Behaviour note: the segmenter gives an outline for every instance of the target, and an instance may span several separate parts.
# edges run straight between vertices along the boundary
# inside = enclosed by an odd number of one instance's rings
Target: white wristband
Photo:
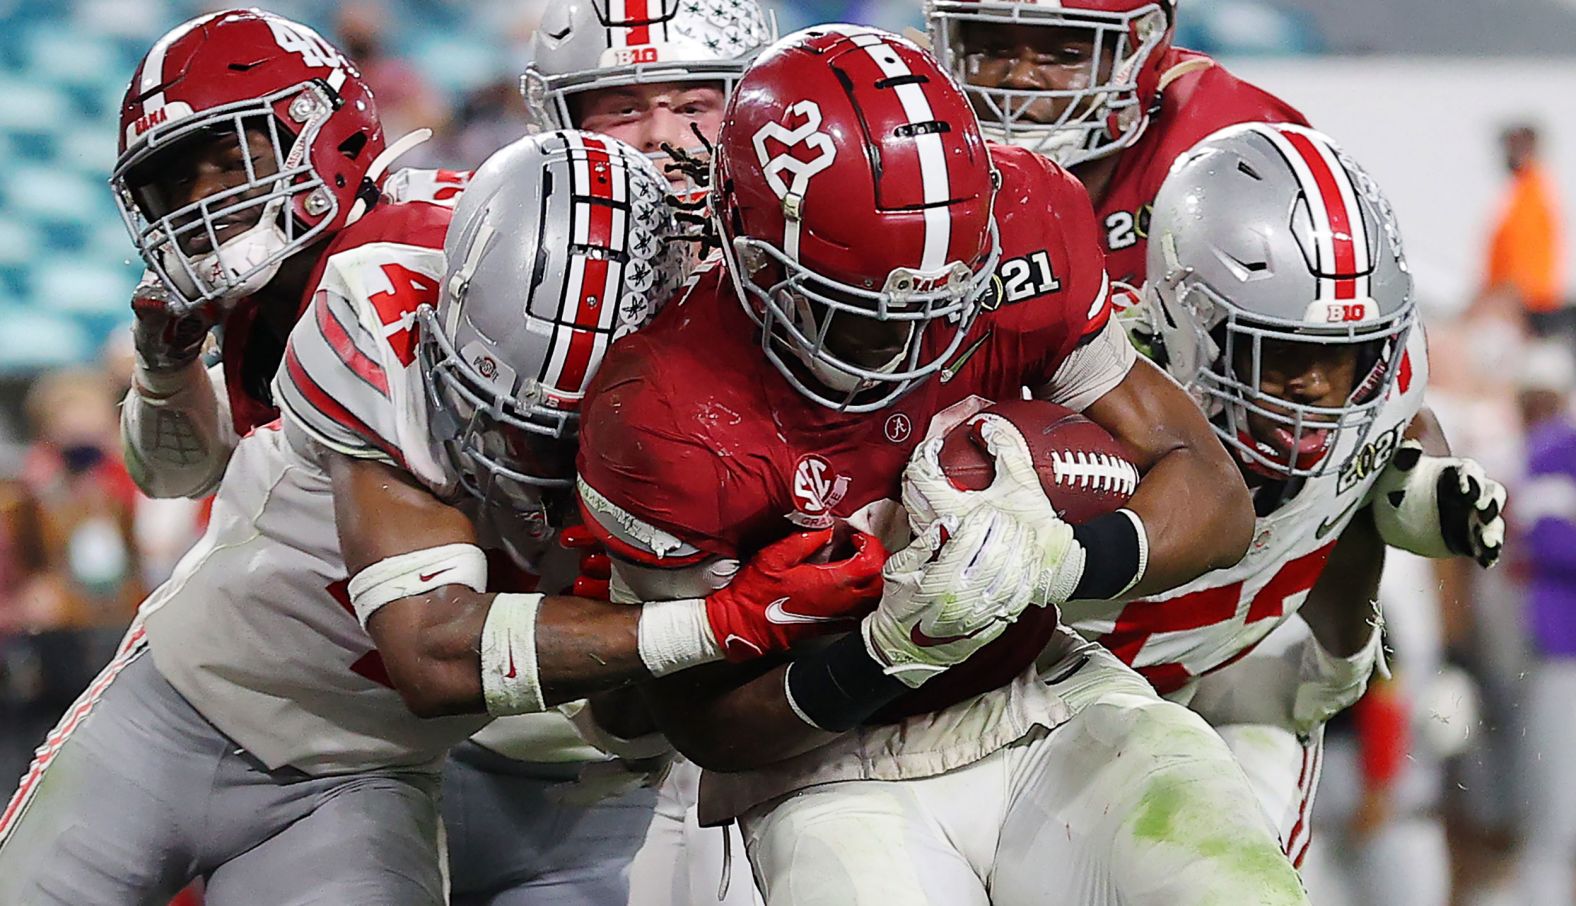
[[[483,627],[480,652],[483,693],[488,713],[496,717],[544,711],[546,707],[540,681],[535,641],[535,624],[542,594],[496,594]]]
[[[705,601],[701,599],[683,599],[642,604],[638,627],[638,647],[642,660],[654,677],[661,677],[689,667],[718,660],[723,657],[722,649],[714,638],[707,618]]]
[[[1124,507],[1117,511],[1127,516],[1133,524],[1136,534],[1138,546],[1138,564],[1132,579],[1115,598],[1126,593],[1143,580],[1147,569],[1149,554],[1149,545],[1146,528],[1140,516],[1130,509]]]
[[[370,618],[376,611],[390,602],[452,584],[464,585],[479,593],[486,591],[487,565],[485,554],[473,544],[454,543],[393,556],[368,566],[351,578],[348,585],[348,592],[358,620],[364,628]]]

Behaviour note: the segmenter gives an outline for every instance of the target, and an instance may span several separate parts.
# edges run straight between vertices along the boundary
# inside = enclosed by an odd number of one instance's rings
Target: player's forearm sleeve
[[[129,473],[139,488],[151,498],[203,497],[217,487],[238,440],[231,422],[221,374],[207,372],[198,361],[172,373],[149,374],[138,369],[120,413],[122,444]]]
[[[1072,352],[1058,367],[1045,393],[1036,395],[1076,411],[1082,411],[1121,383],[1136,360],[1136,352],[1114,317],[1095,336]]]

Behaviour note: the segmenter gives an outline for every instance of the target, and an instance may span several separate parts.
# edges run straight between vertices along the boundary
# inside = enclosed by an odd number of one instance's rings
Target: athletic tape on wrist
[[[368,566],[351,578],[348,585],[348,592],[358,620],[363,627],[377,610],[395,600],[453,584],[464,585],[479,593],[486,591],[487,565],[485,554],[474,544],[454,543],[393,556]]]
[[[653,677],[661,677],[689,667],[722,659],[723,653],[711,630],[704,599],[683,599],[644,603],[639,618],[637,644],[643,661]]]
[[[480,645],[481,674],[484,698],[488,713],[498,717],[544,711],[545,705],[538,669],[535,638],[535,624],[542,594],[496,594],[484,624]]]
[[[199,388],[198,381],[208,381],[207,371],[196,357],[178,368],[168,369],[153,369],[146,366],[138,354],[133,373],[133,391],[148,405],[154,407],[180,405]]]
[[[1073,527],[1074,538],[1086,553],[1085,567],[1069,600],[1103,600],[1115,598],[1129,590],[1142,579],[1147,568],[1148,554],[1147,532],[1139,516],[1131,510],[1124,508]]]
[[[888,674],[886,668],[870,654],[861,633],[853,632],[816,651],[800,656],[789,665],[785,678],[785,695],[791,708],[800,719],[813,728],[829,732],[846,732],[861,724],[877,711],[911,689],[901,680]]]

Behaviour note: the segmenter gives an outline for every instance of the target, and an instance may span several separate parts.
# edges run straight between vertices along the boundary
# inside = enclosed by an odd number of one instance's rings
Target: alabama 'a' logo
[[[831,464],[823,456],[808,453],[797,461],[792,478],[792,491],[796,510],[787,516],[790,522],[803,528],[818,529],[829,527],[834,524],[835,519],[831,511],[846,495],[849,483],[848,475],[834,474]]]

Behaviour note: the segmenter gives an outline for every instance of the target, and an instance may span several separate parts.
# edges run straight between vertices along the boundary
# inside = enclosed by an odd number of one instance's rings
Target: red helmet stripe
[[[542,382],[562,394],[577,395],[583,391],[593,364],[605,350],[616,309],[616,297],[622,282],[622,264],[609,259],[576,254],[570,257],[570,272],[559,314],[560,322]],[[614,202],[623,201],[623,173],[605,142],[585,134],[564,133],[572,150],[573,242],[583,246],[622,250],[626,211],[587,199]]]
[[[1290,144],[1302,158],[1317,186],[1317,199],[1321,202],[1333,252],[1333,271],[1337,274],[1355,274],[1357,269],[1357,257],[1352,236],[1352,228],[1349,210],[1326,155],[1325,149],[1318,148],[1306,136],[1295,133],[1283,133]],[[1340,278],[1335,281],[1335,299],[1348,300],[1356,298],[1356,280],[1348,278]]]
[[[1277,125],[1255,127],[1280,149],[1307,199],[1317,244],[1318,268],[1322,273],[1335,276],[1319,276],[1319,296],[1334,301],[1353,300],[1368,294],[1368,272],[1370,268],[1367,231],[1349,174],[1327,144],[1294,127]]]
[[[951,241],[951,212],[946,203],[952,199],[948,163],[940,133],[927,133],[914,138],[919,157],[924,204],[925,234],[918,270],[935,273],[948,264]],[[898,52],[876,33],[853,34],[850,39],[863,49],[887,79],[913,75],[911,69]],[[936,120],[921,83],[904,83],[893,87],[909,123],[924,123]]]
[[[626,21],[645,23],[649,17],[648,10],[648,0],[624,0],[626,8]],[[646,45],[651,43],[650,27],[647,23],[631,26],[628,30],[627,43],[632,46]]]

